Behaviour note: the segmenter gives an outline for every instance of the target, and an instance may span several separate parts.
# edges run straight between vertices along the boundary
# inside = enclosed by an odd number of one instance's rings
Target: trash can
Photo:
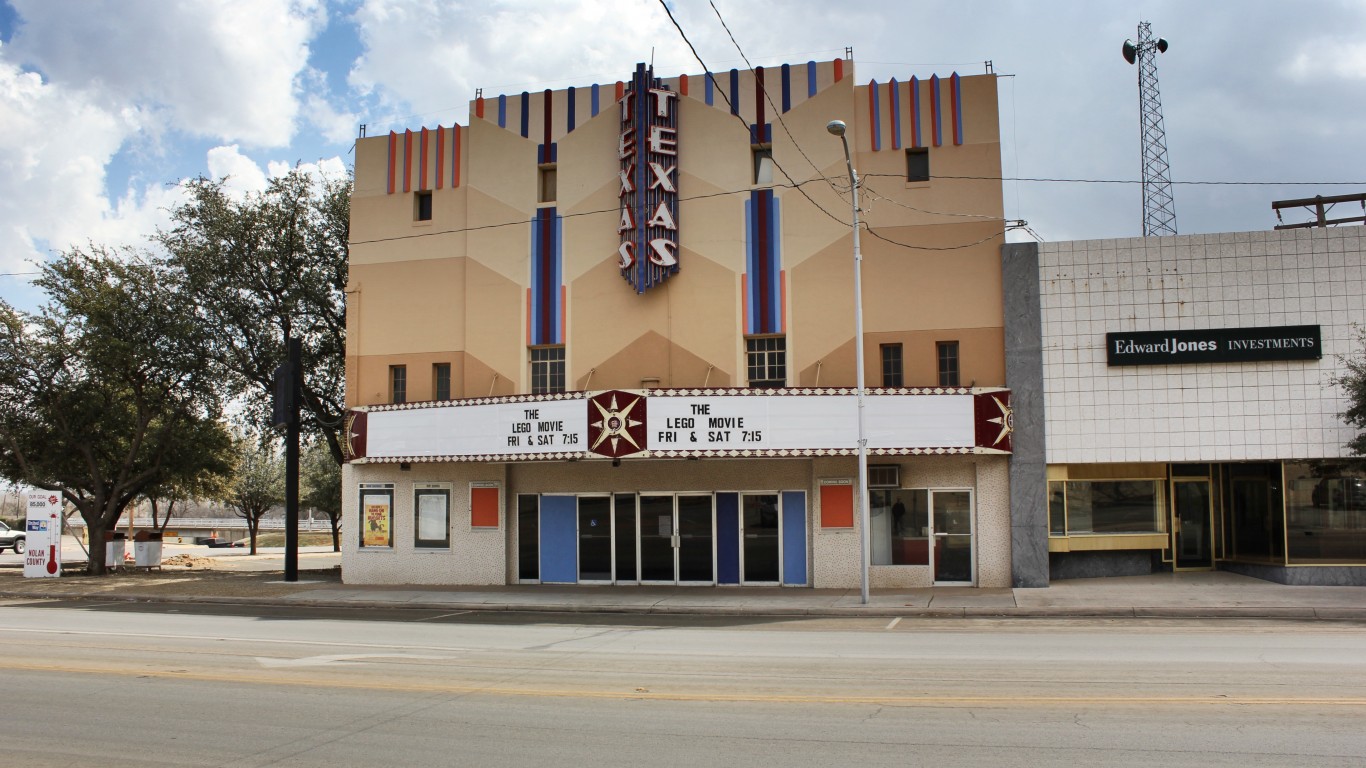
[[[139,530],[134,537],[134,563],[136,568],[161,568],[161,562],[163,542],[163,534],[159,531]]]
[[[120,568],[124,560],[127,534],[120,531],[105,531],[104,537],[106,558],[105,563],[106,568],[111,570]]]

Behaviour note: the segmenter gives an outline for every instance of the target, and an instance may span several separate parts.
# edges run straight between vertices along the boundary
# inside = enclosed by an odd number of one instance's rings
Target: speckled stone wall
[[[469,482],[503,482],[503,510],[508,508],[504,465],[463,463],[458,464],[415,464],[407,472],[392,464],[343,465],[343,525],[342,574],[344,583],[362,584],[493,585],[505,583],[505,564],[508,559],[505,543],[506,515],[505,510],[498,528],[471,528]],[[451,484],[450,511],[450,547],[446,549],[415,548],[414,483],[443,482]],[[389,548],[359,548],[358,543],[359,515],[358,483],[394,483],[393,546]]]
[[[857,462],[852,456],[811,459],[624,461],[618,468],[605,461],[501,464],[414,464],[407,472],[392,464],[343,466],[344,499],[343,580],[349,584],[491,585],[517,582],[517,530],[516,499],[519,494],[630,493],[707,491],[762,492],[803,491],[807,494],[806,530],[808,585],[821,588],[859,589],[859,528],[820,529],[819,480],[857,478]],[[879,458],[877,464],[900,464],[903,487],[974,488],[977,573],[980,586],[1008,586],[1010,565],[1007,462],[1004,456],[952,457]],[[414,546],[414,483],[443,482],[452,484],[450,549],[421,549]],[[394,483],[394,547],[385,550],[358,547],[359,483]],[[502,482],[501,519],[498,529],[470,528],[469,482]],[[869,584],[874,587],[928,586],[933,579],[927,567],[885,566],[872,568]]]
[[[969,457],[933,456],[909,458],[899,462],[886,462],[879,459],[878,464],[898,463],[901,467],[901,484],[902,488],[973,489],[974,513],[974,549],[976,585],[982,587],[1009,587],[1011,555],[1008,459],[1003,456],[983,456]],[[933,585],[933,574],[930,566],[871,566],[869,580],[871,588],[904,588],[927,587]],[[853,559],[857,564],[858,544],[855,538]],[[856,570],[853,576],[855,587],[859,584]]]

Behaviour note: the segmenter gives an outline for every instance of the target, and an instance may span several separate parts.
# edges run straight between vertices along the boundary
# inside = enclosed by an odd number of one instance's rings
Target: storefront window
[[[1240,559],[1270,561],[1279,563],[1284,561],[1285,524],[1281,488],[1281,466],[1277,463],[1247,463],[1227,466],[1227,502],[1233,542],[1233,556]]]
[[[1065,493],[1065,483],[1060,481],[1052,481],[1048,483],[1049,489],[1049,531],[1051,536],[1066,536]]]
[[[1288,562],[1292,564],[1366,564],[1366,476],[1303,464],[1286,464],[1286,533]]]
[[[1070,481],[1050,483],[1050,534],[1056,535],[1092,535],[1158,533],[1163,531],[1162,519],[1163,501],[1161,489],[1162,480],[1100,480],[1094,481]]]
[[[871,564],[876,565],[929,565],[929,491],[925,489],[877,489],[870,491]]]

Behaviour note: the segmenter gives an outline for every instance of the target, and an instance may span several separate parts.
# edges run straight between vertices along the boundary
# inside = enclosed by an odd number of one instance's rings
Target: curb
[[[744,617],[789,617],[1036,620],[1041,619],[1114,619],[1147,620],[1206,619],[1210,620],[1255,619],[1307,621],[1366,621],[1366,608],[1324,608],[1275,606],[1133,607],[999,607],[907,608],[814,606],[810,607],[623,605],[364,600],[332,600],[321,598],[263,597],[144,594],[92,595],[37,595],[20,592],[0,591],[0,599],[93,601],[140,603],[183,603],[213,605],[250,605],[276,608],[293,607],[369,610],[380,609],[523,613]]]

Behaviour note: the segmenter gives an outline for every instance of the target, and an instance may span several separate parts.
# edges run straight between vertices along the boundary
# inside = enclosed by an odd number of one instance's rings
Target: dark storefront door
[[[776,494],[747,494],[743,496],[741,525],[742,529],[743,584],[778,584],[780,580],[780,523],[778,498]]]
[[[1175,553],[1175,568],[1179,570],[1209,569],[1213,567],[1213,531],[1210,484],[1209,480],[1174,480],[1172,484],[1173,504],[1173,549]]]
[[[640,580],[644,583],[667,584],[716,584],[715,551],[715,514],[712,494],[640,495],[639,500],[639,536]]]
[[[612,525],[610,496],[578,496],[578,582],[610,582],[612,578]]]

